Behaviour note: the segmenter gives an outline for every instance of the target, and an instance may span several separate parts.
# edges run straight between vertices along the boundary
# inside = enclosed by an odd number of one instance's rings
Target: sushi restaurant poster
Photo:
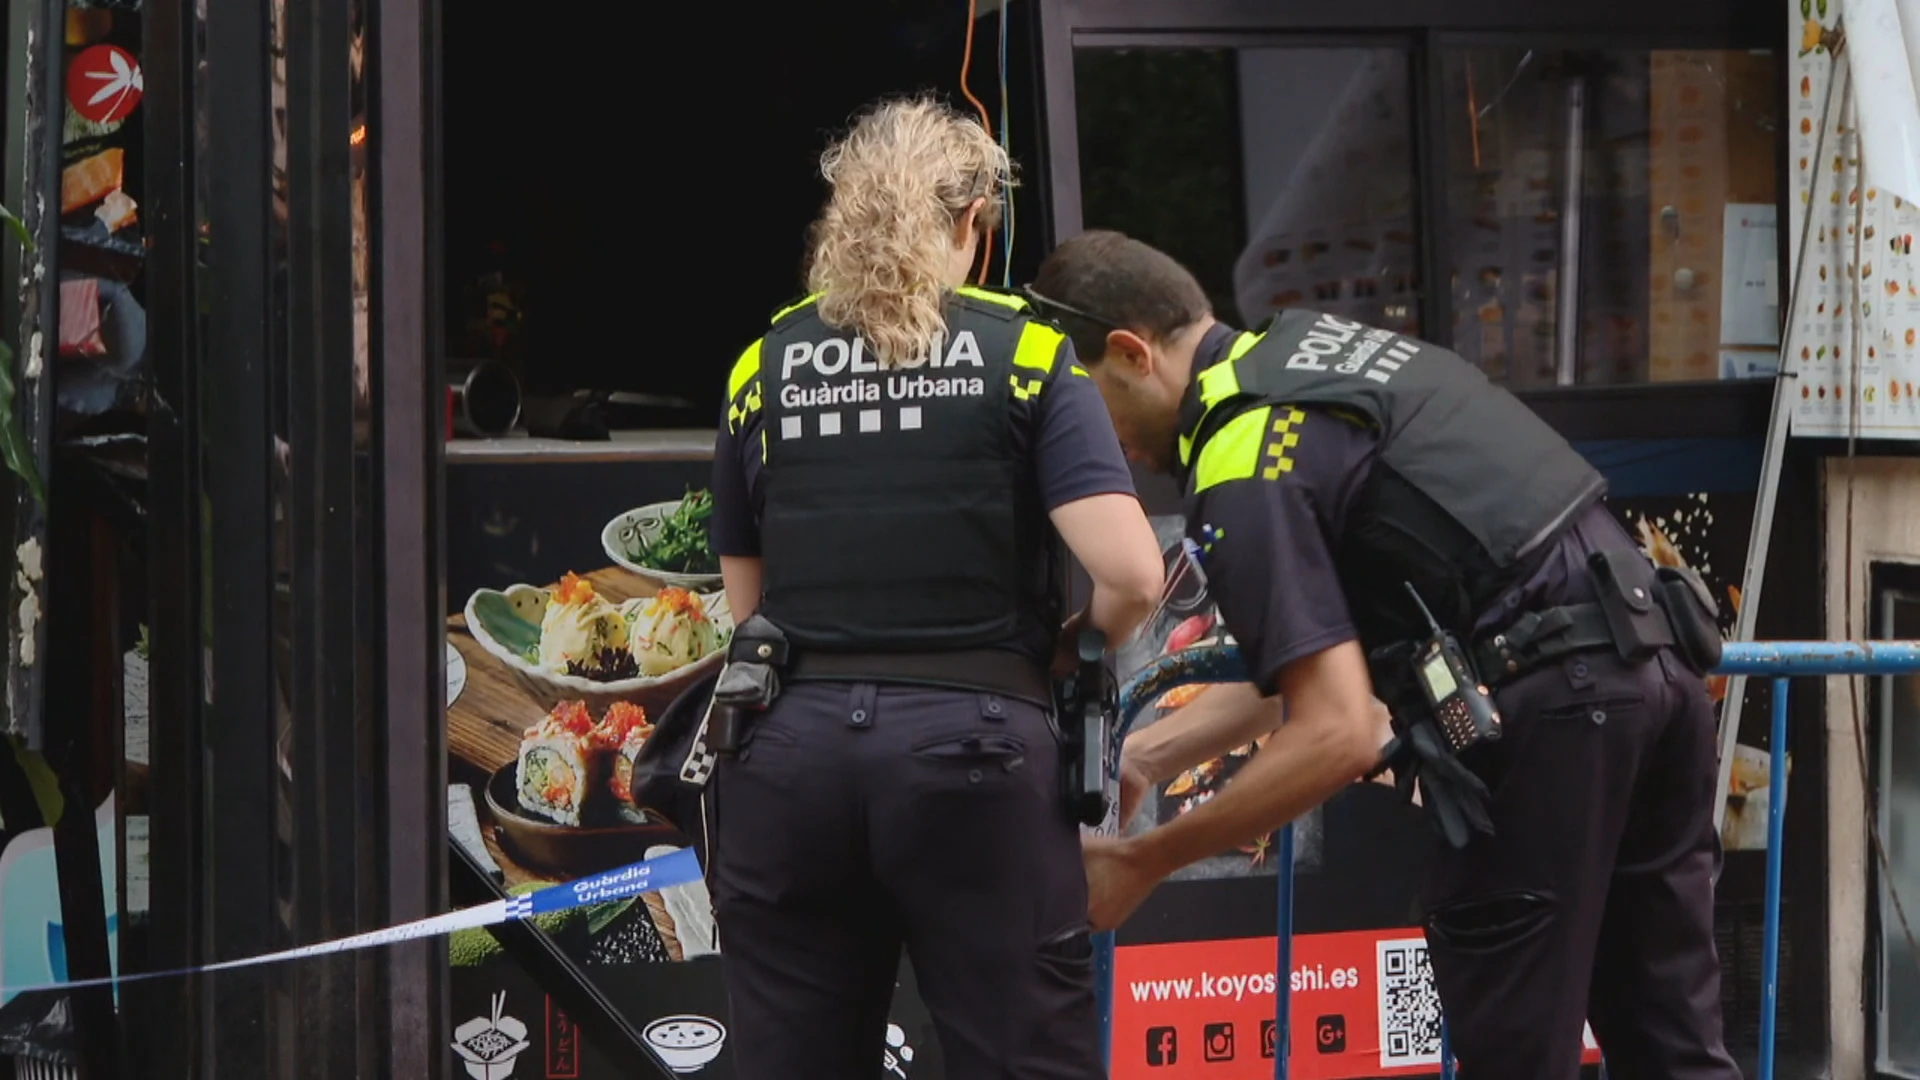
[[[733,630],[716,561],[706,546],[709,463],[701,461],[449,465],[447,674],[450,824],[455,841],[500,889],[518,895],[690,846],[704,850],[703,821],[686,799],[655,800],[633,783],[634,767],[669,707],[697,708]],[[702,881],[625,901],[535,917],[534,922],[675,1074],[722,1080],[733,1076],[732,1039],[711,900]],[[484,929],[456,932],[449,941],[454,1025],[446,1040],[458,1063],[476,1080],[614,1080],[634,1075],[632,1064],[604,1061],[530,975]],[[893,1080],[939,1080],[931,1023],[905,966],[879,1066]]]

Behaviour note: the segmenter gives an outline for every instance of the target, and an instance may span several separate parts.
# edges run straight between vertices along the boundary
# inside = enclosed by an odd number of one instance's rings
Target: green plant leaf
[[[1810,18],[1812,14],[1812,5],[1811,0],[1800,0],[1799,8],[1803,18]]]
[[[33,252],[36,248],[31,234],[21,219],[4,205],[0,205],[0,219],[17,237],[25,250],[29,253]]]
[[[1827,15],[1829,9],[1828,0],[1817,0],[1816,6],[1819,17],[1824,19]]]
[[[36,460],[29,446],[15,406],[16,391],[12,378],[13,349],[6,343],[0,340],[0,455],[9,469],[27,483],[36,500],[44,510],[46,503],[46,494],[43,481],[39,473]]]
[[[57,777],[41,755],[26,748],[23,740],[10,739],[14,755],[26,778],[45,825],[50,828],[58,824],[64,812],[64,800]]]
[[[24,481],[43,510],[46,506],[45,486],[15,408],[16,391],[12,378],[12,362],[16,354],[8,343],[0,340],[0,454],[9,469]],[[36,249],[32,236],[21,219],[7,207],[0,205],[0,221],[13,232],[26,252],[31,253]]]
[[[638,898],[635,898],[595,905],[588,912],[588,932],[590,936],[597,936],[629,910]]]

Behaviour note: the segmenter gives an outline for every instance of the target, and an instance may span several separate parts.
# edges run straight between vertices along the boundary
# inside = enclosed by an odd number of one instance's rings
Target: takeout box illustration
[[[503,1015],[505,995],[503,991],[492,998],[492,1016],[477,1017],[462,1024],[455,1029],[453,1047],[463,1060],[467,1073],[476,1080],[511,1080],[517,1057],[529,1048],[526,1025],[514,1017]]]

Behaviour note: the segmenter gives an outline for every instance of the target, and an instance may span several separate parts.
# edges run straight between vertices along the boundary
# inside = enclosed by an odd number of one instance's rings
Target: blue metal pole
[[[1778,962],[1784,831],[1788,774],[1786,749],[1789,706],[1790,680],[1786,677],[1776,677],[1773,682],[1772,720],[1770,736],[1768,841],[1766,863],[1763,963],[1763,985],[1758,1080],[1773,1080],[1775,1064],[1776,1017],[1778,1004]]]
[[[1443,1011],[1441,1021],[1441,1072],[1442,1080],[1455,1080],[1457,1064],[1452,1051],[1450,1036],[1450,1031]]]
[[[1114,932],[1108,931],[1094,935],[1094,980],[1101,1027],[1101,1043],[1106,1071],[1111,1075],[1112,1067],[1114,967],[1115,961]]]
[[[1290,1070],[1291,1034],[1291,975],[1293,968],[1293,938],[1295,839],[1294,826],[1290,823],[1280,830],[1277,876],[1277,956],[1275,1002],[1276,1034],[1274,1080],[1287,1080]]]
[[[1780,642],[1728,642],[1716,673],[1756,675],[1769,677],[1831,675],[1879,675],[1894,671],[1912,671],[1920,668],[1920,641],[1835,642],[1819,641],[1784,641]]]

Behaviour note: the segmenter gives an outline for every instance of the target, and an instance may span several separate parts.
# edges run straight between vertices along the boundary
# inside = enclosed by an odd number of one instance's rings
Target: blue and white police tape
[[[534,916],[631,898],[700,880],[703,874],[695,851],[689,848],[575,881],[548,887],[529,894],[378,930],[277,952],[194,967],[34,985],[0,986],[0,995],[69,990],[201,973],[210,973],[365,949],[521,920]]]

